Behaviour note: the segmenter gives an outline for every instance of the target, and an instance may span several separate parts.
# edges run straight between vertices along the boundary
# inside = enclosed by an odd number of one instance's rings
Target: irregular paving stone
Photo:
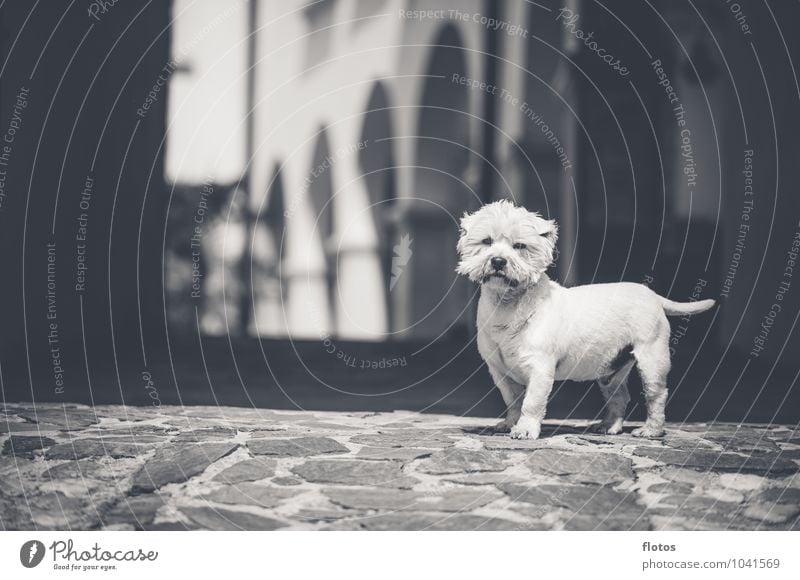
[[[733,433],[719,434],[709,434],[703,435],[704,439],[711,441],[720,445],[726,450],[744,452],[748,453],[757,452],[773,453],[779,451],[779,447],[771,440],[767,436],[767,432],[750,429],[742,429]]]
[[[187,523],[174,521],[163,521],[158,523],[152,523],[143,528],[146,531],[179,531],[196,530],[200,529],[195,523],[191,522]]]
[[[650,522],[645,517],[626,517],[620,518],[614,517],[606,518],[593,516],[589,517],[580,515],[576,515],[564,521],[562,529],[570,531],[644,531],[652,529]]]
[[[693,488],[691,484],[680,482],[671,481],[667,482],[657,483],[652,485],[647,488],[647,491],[652,493],[688,495],[692,492]]]
[[[349,425],[338,423],[331,423],[319,421],[320,422],[310,421],[303,421],[298,424],[310,428],[315,431],[330,431],[337,432],[358,431],[362,431],[363,427]]]
[[[800,527],[800,484],[795,483],[800,455],[800,438],[792,428],[729,424],[668,426],[667,436],[658,441],[586,433],[582,421],[547,425],[542,439],[526,442],[482,434],[479,428],[490,421],[435,415],[415,415],[399,424],[396,414],[358,414],[358,421],[339,413],[279,413],[245,409],[193,408],[188,412],[168,405],[156,412],[109,406],[97,408],[100,421],[85,407],[67,408],[67,418],[62,405],[36,405],[41,424],[19,422],[35,417],[33,407],[11,406],[7,417],[0,413],[0,449],[10,437],[49,437],[49,444],[24,456],[0,453],[0,529],[236,529],[265,526],[263,520],[250,524],[247,519],[269,515],[250,504],[275,505],[290,521],[280,523],[275,515],[268,518],[274,525],[321,529],[480,529],[471,517],[498,516],[497,529],[701,529],[786,530]],[[294,459],[292,455],[255,458],[278,466],[259,483],[250,472],[236,485],[196,478],[181,486],[161,487],[159,493],[146,493],[122,500],[126,485],[141,475],[142,461],[205,444],[234,444],[248,433],[252,442],[260,438],[285,442],[304,437],[343,441],[348,437],[360,446],[332,458]],[[423,473],[424,467],[461,454],[477,455],[500,463],[502,471],[472,471],[471,461],[465,460],[454,473]],[[600,455],[629,466],[628,459],[635,448],[649,448],[633,457],[635,475],[616,481],[610,466],[592,467]],[[346,507],[326,499],[325,490],[347,492],[368,507]],[[492,496],[477,515],[464,491]],[[384,510],[405,493],[412,508],[388,513]],[[172,511],[175,504],[191,509],[210,508],[191,519]],[[230,511],[247,523],[236,525],[221,515]],[[526,490],[519,502],[496,487],[516,493]],[[363,478],[359,471],[367,464],[375,464]],[[452,511],[441,511],[448,495]],[[309,484],[296,470],[308,470]],[[362,497],[367,492],[382,494],[387,497]],[[423,482],[428,491],[410,489]],[[146,457],[128,457],[136,449]],[[543,462],[549,454],[560,461]],[[117,450],[104,457],[103,448]],[[296,474],[287,477],[285,470],[293,468]],[[3,429],[6,420],[17,426]],[[672,456],[674,463],[658,461]],[[338,464],[327,468],[320,461]],[[211,467],[217,477],[222,468]]]
[[[526,479],[518,475],[499,472],[483,472],[481,473],[473,473],[454,475],[443,478],[446,481],[466,485],[478,486],[483,485],[492,485],[502,483],[513,483],[526,481]]]
[[[498,454],[493,454],[486,451],[457,448],[451,448],[443,451],[434,453],[431,457],[421,461],[418,467],[419,471],[432,474],[447,474],[471,472],[502,471],[508,466]]]
[[[5,496],[0,493],[0,530],[5,531],[30,530],[35,530],[29,507],[25,501],[21,502],[14,498]]]
[[[200,429],[182,432],[173,439],[173,442],[179,443],[184,442],[205,442],[215,440],[223,440],[232,438],[237,435],[237,430],[232,428],[222,427],[213,427],[211,428]]]
[[[90,436],[128,436],[136,438],[143,436],[158,436],[164,438],[176,433],[176,429],[153,424],[145,423],[133,423],[126,421],[120,421],[119,423],[113,424],[104,424],[102,427],[90,428],[83,431],[83,435]]]
[[[0,472],[4,471],[9,470],[9,471],[17,469],[17,464],[22,460],[14,456],[0,455]]]
[[[716,433],[731,433],[737,431],[740,427],[739,425],[732,423],[717,422],[712,425],[700,422],[702,423],[681,423],[677,426],[680,430],[690,432],[702,436],[705,434]]]
[[[35,451],[43,449],[51,445],[56,444],[54,440],[48,437],[30,436],[12,436],[3,443],[3,454],[8,455],[13,455],[19,457],[32,457]]]
[[[337,454],[348,453],[349,449],[335,440],[324,437],[303,437],[294,439],[253,439],[247,442],[248,449],[255,455],[262,455],[292,457],[314,456],[324,454]]]
[[[800,512],[800,504],[770,503],[757,503],[746,507],[742,514],[746,517],[766,523],[774,524],[786,522],[796,517]]]
[[[800,449],[782,449],[780,453],[781,458],[795,460],[800,460]]]
[[[36,484],[30,480],[31,478],[26,475],[23,471],[9,471],[0,474],[0,495],[10,496],[19,496],[28,493],[36,487]],[[2,520],[3,514],[0,510],[0,520]],[[1,524],[0,529],[2,529]]]
[[[266,439],[285,439],[305,437],[311,436],[312,434],[311,430],[300,430],[292,428],[283,428],[279,430],[269,430],[259,429],[250,431],[250,440],[252,441]]]
[[[25,433],[45,431],[50,431],[45,426],[34,423],[26,422],[8,422],[2,417],[0,417],[0,434],[9,434]]]
[[[667,467],[660,472],[660,476],[667,481],[686,483],[696,487],[708,487],[716,485],[720,475],[715,473],[699,471],[691,469],[685,469],[681,467]]]
[[[432,449],[402,448],[398,448],[390,447],[386,448],[380,447],[362,447],[359,451],[356,456],[359,459],[384,460],[388,460],[409,461],[431,455]]]
[[[210,443],[206,444],[177,445],[157,452],[133,477],[131,493],[138,494],[150,492],[170,483],[184,482],[190,478],[203,472],[210,464],[234,451],[239,445],[235,443]]]
[[[347,510],[301,509],[293,516],[303,523],[327,523],[332,522],[346,518],[363,515],[353,510]]]
[[[381,430],[388,429],[397,429],[416,428],[416,424],[409,422],[394,422],[392,423],[385,423],[380,426]]]
[[[95,526],[99,521],[99,516],[94,505],[85,505],[82,499],[67,496],[60,492],[49,492],[37,495],[27,495],[26,500],[34,522],[39,529],[59,530],[70,529],[86,529]]]
[[[551,442],[544,439],[531,440],[521,439],[513,439],[506,435],[501,436],[496,436],[480,437],[479,440],[483,442],[484,448],[488,450],[531,450],[544,448],[550,446]]]
[[[268,477],[272,477],[275,473],[276,461],[268,459],[250,459],[235,464],[217,474],[212,480],[227,483],[236,483],[261,480]]]
[[[52,446],[45,454],[45,458],[49,460],[68,459],[82,459],[90,457],[107,457],[118,458],[127,457],[132,458],[146,452],[146,448],[141,447],[135,443],[106,440],[97,437],[96,439],[75,439],[68,442]]]
[[[776,503],[783,503],[800,505],[800,489],[796,488],[783,488],[778,487],[766,489],[753,499],[757,502]]]
[[[596,433],[590,431],[579,435],[565,437],[569,441],[575,441],[576,443],[591,444],[597,446],[616,446],[629,443],[634,440],[628,433],[622,433],[615,435],[611,435]]]
[[[413,486],[418,481],[402,473],[400,463],[392,461],[344,460],[310,460],[303,464],[294,467],[290,470],[307,481],[318,483],[329,483],[347,485],[374,486],[406,488]]]
[[[359,518],[351,521],[331,526],[325,529],[385,531],[510,531],[531,529],[529,525],[499,518],[491,518],[469,514],[459,514],[453,515],[426,513],[414,513],[412,514],[384,514],[376,516]]]
[[[719,444],[701,439],[689,433],[683,433],[680,435],[668,432],[662,440],[665,445],[671,448],[691,451],[703,449],[714,450],[718,453],[721,448]]]
[[[59,406],[50,408],[46,408],[38,405],[35,410],[20,412],[19,416],[24,419],[36,423],[55,426],[62,430],[72,430],[81,429],[99,423],[100,418],[94,410],[71,408],[64,409]]]
[[[498,488],[506,493],[515,502],[519,501],[541,506],[547,506],[556,505],[551,500],[550,495],[541,489],[542,486],[533,484],[529,485],[514,483],[502,483],[497,485]]]
[[[735,510],[738,504],[731,502],[721,501],[715,498],[696,494],[692,495],[682,495],[674,494],[659,498],[660,505],[678,506],[688,509],[707,510],[718,509],[723,511],[728,510]]]
[[[555,529],[556,525],[556,519],[564,510],[557,506],[529,504],[521,501],[517,501],[508,505],[506,509],[525,518],[535,520],[542,529]],[[545,521],[545,516],[548,516],[546,522]]]
[[[273,508],[286,499],[303,492],[297,490],[275,487],[247,482],[235,485],[229,485],[204,495],[199,498],[209,501],[237,505],[252,505],[267,508]]]
[[[454,445],[455,441],[451,438],[434,429],[398,429],[387,432],[381,432],[373,434],[367,434],[355,436],[350,439],[353,443],[375,447],[407,447],[440,448],[450,447]]]
[[[725,473],[720,475],[719,480],[720,484],[727,488],[739,491],[751,491],[756,490],[764,486],[767,480],[760,476],[751,474],[733,473]]]
[[[632,461],[625,457],[609,453],[586,453],[580,454],[563,452],[555,449],[542,449],[533,453],[527,461],[527,465],[534,474],[567,476],[572,480],[585,483],[593,483],[605,485],[633,479]]]
[[[685,451],[661,447],[637,447],[634,451],[635,455],[647,457],[666,464],[704,471],[727,471],[757,473],[765,475],[776,475],[799,472],[800,468],[798,464],[777,454],[749,455],[740,455],[726,452],[722,453],[708,450]]]
[[[152,449],[151,444],[165,444],[169,441],[169,437],[160,435],[140,433],[129,434],[122,432],[106,431],[97,439],[105,443],[116,443],[142,446],[147,445],[148,449]],[[84,432],[79,435],[85,435]]]
[[[322,491],[332,502],[345,508],[371,510],[412,511],[464,512],[473,510],[486,505],[503,497],[503,495],[495,490],[453,489],[436,493],[404,490],[370,489],[340,489],[330,488]]]
[[[136,529],[145,529],[152,524],[158,510],[165,505],[164,499],[156,494],[148,494],[144,495],[124,498],[111,507],[105,510],[101,517],[104,525],[107,526],[122,523],[133,523]]]
[[[614,490],[606,486],[572,485],[542,485],[534,487],[517,484],[501,484],[497,486],[506,493],[514,500],[523,501],[534,504],[558,506],[584,514],[604,514],[604,517],[621,517],[633,514],[637,515],[642,513],[645,508],[637,503],[635,494],[626,493]]]
[[[205,506],[201,507],[181,507],[181,512],[200,528],[210,530],[220,531],[255,530],[269,531],[285,527],[284,523],[274,519],[245,512],[213,508]]]
[[[78,461],[70,461],[56,465],[42,473],[41,479],[81,479],[86,478],[109,477],[113,472],[109,473],[108,466],[93,460],[82,460]]]
[[[603,447],[614,447],[617,442],[610,440],[612,436],[603,436],[594,437],[584,436],[568,436],[564,439],[571,444],[570,445]],[[608,437],[608,440],[604,438]]]
[[[656,530],[688,530],[692,531],[701,530],[750,530],[754,528],[753,522],[743,517],[740,510],[735,510],[727,513],[720,511],[699,511],[695,508],[679,508],[655,507],[648,510],[647,514]]]

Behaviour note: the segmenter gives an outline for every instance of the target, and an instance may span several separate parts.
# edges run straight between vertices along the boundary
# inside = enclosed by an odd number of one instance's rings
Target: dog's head
[[[556,221],[543,219],[538,214],[516,206],[511,201],[501,200],[484,206],[471,214],[465,214],[461,221],[461,233],[457,246],[460,259],[456,272],[485,287],[500,292],[517,288],[522,290],[538,283],[541,276],[553,261],[557,234]]]

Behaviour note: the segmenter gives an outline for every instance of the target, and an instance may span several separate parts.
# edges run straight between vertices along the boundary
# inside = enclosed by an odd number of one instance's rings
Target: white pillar
[[[290,335],[295,338],[320,338],[332,332],[329,299],[326,277],[326,265],[319,231],[314,229],[314,214],[306,181],[313,151],[310,147],[290,160],[284,168],[286,200],[285,212],[286,218],[286,258],[282,274],[288,285],[287,311],[283,314],[287,317]]]
[[[385,338],[387,329],[387,308],[380,261],[378,253],[378,239],[365,182],[361,176],[359,157],[363,148],[371,144],[359,142],[364,116],[353,116],[345,122],[332,125],[330,132],[334,162],[331,169],[334,189],[333,209],[334,219],[333,248],[328,249],[337,256],[337,288],[335,293],[337,305],[337,334],[344,338],[368,340],[381,340]]]

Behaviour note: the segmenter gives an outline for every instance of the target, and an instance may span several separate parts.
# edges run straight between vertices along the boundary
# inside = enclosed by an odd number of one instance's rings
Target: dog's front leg
[[[496,386],[500,392],[506,407],[506,417],[493,428],[498,432],[508,432],[517,422],[521,413],[522,400],[525,387],[513,380],[505,373],[489,365],[489,371]]]
[[[542,421],[544,417],[548,398],[552,389],[556,364],[541,362],[531,368],[529,381],[522,401],[520,418],[512,429],[510,434],[512,438],[521,439],[537,439],[540,434]]]

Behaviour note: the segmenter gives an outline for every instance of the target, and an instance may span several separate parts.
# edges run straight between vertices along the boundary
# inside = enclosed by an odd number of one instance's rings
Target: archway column
[[[286,236],[286,258],[282,273],[288,287],[285,315],[288,321],[291,336],[295,338],[321,338],[333,332],[326,274],[326,262],[319,230],[315,228],[314,220],[315,214],[310,198],[308,181],[314,152],[309,148],[287,162],[283,169],[287,195],[285,200]]]
[[[525,99],[526,91],[526,72],[522,67],[526,61],[528,43],[533,42],[528,36],[507,36],[502,43],[503,52],[498,55],[497,65],[500,70],[498,77],[500,88],[506,92],[493,97],[498,100],[498,110],[497,121],[500,131],[497,137],[496,156],[504,181],[493,194],[507,193],[519,204],[525,203],[525,168],[520,166],[521,158],[520,147],[524,147],[525,126],[521,116],[520,108]],[[503,17],[513,23],[518,23],[524,26],[528,21],[528,4],[524,2],[515,2],[506,5],[507,14]]]
[[[363,118],[356,117],[356,122],[336,124],[330,128],[333,161],[331,171],[333,182],[334,233],[331,241],[333,246],[325,249],[335,255],[337,287],[335,293],[337,334],[343,338],[379,340],[385,338],[387,316],[382,272],[378,251],[378,235],[364,180],[359,169],[359,152],[365,147],[369,147],[371,143],[360,141],[360,134]]]
[[[401,235],[410,233],[411,205],[415,202],[414,179],[417,142],[417,126],[419,115],[419,105],[424,85],[424,77],[405,77],[395,82],[392,91],[398,105],[392,112],[396,136],[393,141],[393,149],[396,162],[395,171],[397,199],[394,210],[390,216],[393,224],[392,229],[397,232],[391,245],[397,244]],[[413,273],[410,268],[406,268],[402,275],[398,277],[390,297],[394,325],[393,332],[398,332],[397,338],[409,337],[411,333],[408,329],[412,323],[412,285]],[[408,74],[422,72],[408,70]]]

